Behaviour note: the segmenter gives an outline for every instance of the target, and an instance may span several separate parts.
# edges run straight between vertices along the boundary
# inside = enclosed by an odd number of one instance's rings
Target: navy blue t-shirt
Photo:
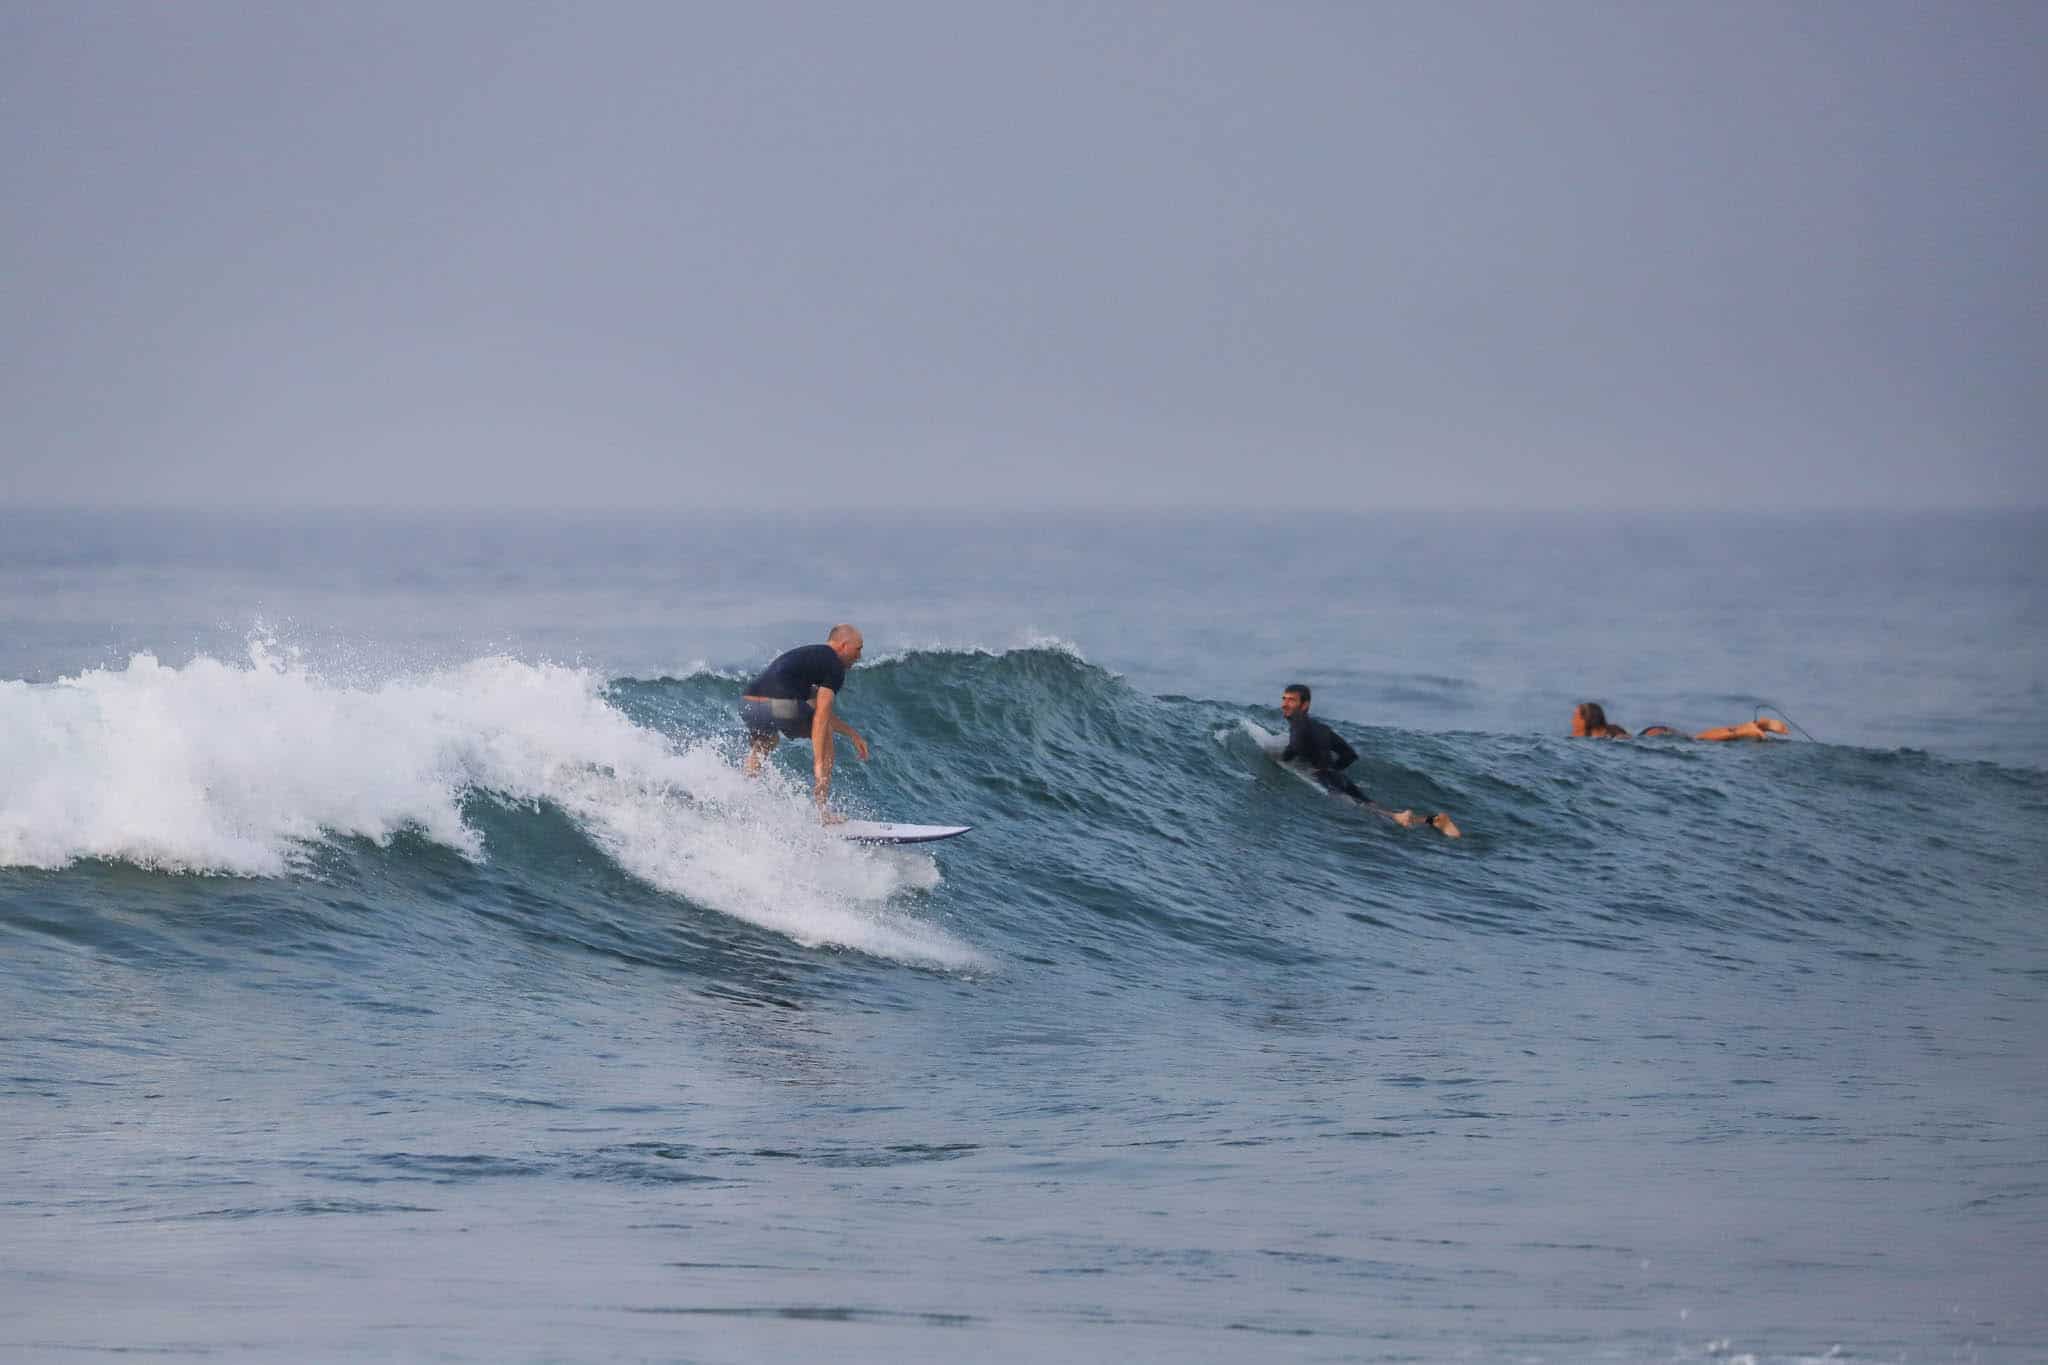
[[[744,696],[810,701],[815,688],[821,686],[832,689],[836,693],[844,686],[847,670],[837,653],[827,644],[813,644],[792,649],[779,656],[746,688]]]

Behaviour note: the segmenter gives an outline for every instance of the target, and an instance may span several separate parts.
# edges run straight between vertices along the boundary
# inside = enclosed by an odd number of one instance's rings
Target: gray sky
[[[698,505],[1946,505],[2048,502],[2048,134],[2048,5],[1969,3],[796,4],[196,3],[0,0],[0,502]]]

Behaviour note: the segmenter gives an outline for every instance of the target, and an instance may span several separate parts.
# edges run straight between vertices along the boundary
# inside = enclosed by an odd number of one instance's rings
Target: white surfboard
[[[828,831],[844,839],[860,842],[897,845],[923,843],[952,838],[969,832],[973,826],[928,825],[850,820],[827,827]]]
[[[1343,794],[1331,791],[1315,779],[1313,767],[1299,760],[1288,760],[1281,758],[1288,742],[1285,736],[1274,735],[1250,721],[1244,721],[1243,726],[1267,758],[1284,770],[1327,795],[1338,796]]]

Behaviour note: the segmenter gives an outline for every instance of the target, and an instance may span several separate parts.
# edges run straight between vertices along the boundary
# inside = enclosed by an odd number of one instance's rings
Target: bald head
[[[864,647],[864,639],[861,632],[851,624],[842,623],[834,626],[829,633],[826,642],[838,655],[842,662],[850,666],[860,658]]]

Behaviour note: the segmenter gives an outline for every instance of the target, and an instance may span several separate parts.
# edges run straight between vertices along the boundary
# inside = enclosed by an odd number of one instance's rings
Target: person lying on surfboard
[[[1760,716],[1753,720],[1733,726],[1714,727],[1693,736],[1696,740],[1714,742],[1737,740],[1764,740],[1774,736],[1790,736],[1786,722],[1773,717]],[[1631,738],[1629,731],[1608,721],[1601,704],[1589,701],[1578,704],[1573,711],[1570,736],[1615,739]],[[1652,725],[1644,729],[1638,737],[1674,737],[1677,733],[1667,725]]]
[[[1404,828],[1431,826],[1450,838],[1461,838],[1461,832],[1448,814],[1440,812],[1425,818],[1411,810],[1391,811],[1377,804],[1341,771],[1356,761],[1357,753],[1334,729],[1310,716],[1311,689],[1304,683],[1290,683],[1282,693],[1281,710],[1290,727],[1288,744],[1281,754],[1282,761],[1306,762],[1315,781],[1331,792],[1348,796]]]
[[[839,823],[845,818],[826,811],[835,752],[833,736],[841,733],[850,739],[859,758],[865,761],[870,753],[866,740],[837,714],[836,698],[845,685],[847,670],[862,656],[864,641],[860,630],[844,623],[833,626],[825,643],[798,647],[781,654],[747,686],[739,707],[751,746],[743,767],[748,776],[758,776],[763,759],[784,739],[809,739],[813,746],[814,800],[826,823]]]

